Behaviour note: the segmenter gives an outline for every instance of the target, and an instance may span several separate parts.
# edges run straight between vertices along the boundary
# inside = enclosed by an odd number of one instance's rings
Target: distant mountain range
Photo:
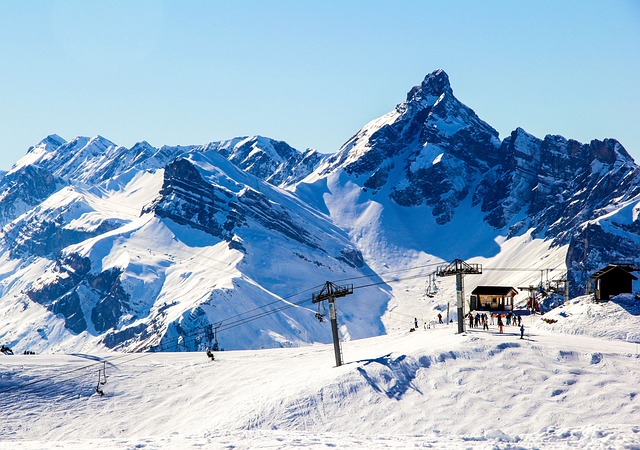
[[[409,91],[406,100],[389,113],[365,125],[332,156],[310,150],[301,153],[284,142],[254,135],[198,146],[153,147],[145,141],[125,149],[100,136],[76,138],[68,142],[53,134],[34,146],[0,180],[0,316],[6,324],[0,330],[0,342],[34,351],[149,350],[194,350],[209,345],[211,326],[223,331],[226,348],[254,348],[298,345],[330,339],[326,324],[316,320],[317,306],[305,301],[325,280],[364,280],[374,288],[356,290],[351,300],[340,303],[342,339],[373,336],[391,328],[398,316],[429,315],[442,310],[454,292],[444,279],[439,295],[427,298],[418,288],[424,280],[394,284],[399,271],[423,267],[422,277],[437,264],[460,258],[482,262],[489,270],[467,284],[523,284],[546,274],[568,277],[573,295],[584,293],[589,275],[609,262],[636,258],[640,251],[640,184],[638,167],[620,143],[612,139],[584,144],[559,136],[534,137],[518,127],[505,139],[454,96],[446,73],[438,69]],[[278,314],[259,314],[278,309]]]

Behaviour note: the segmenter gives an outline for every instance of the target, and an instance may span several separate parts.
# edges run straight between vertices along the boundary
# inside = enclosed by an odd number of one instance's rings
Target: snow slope
[[[472,330],[456,335],[453,325],[343,342],[344,366],[334,367],[332,346],[320,344],[299,348],[218,352],[213,362],[202,353],[182,353],[39,355],[1,356],[0,405],[3,418],[0,428],[0,449],[97,448],[319,448],[520,448],[640,448],[639,348],[637,343],[550,332],[540,325],[540,317],[525,317],[526,334],[522,341],[515,327],[506,327],[505,334]],[[105,360],[107,379],[104,398],[95,394],[95,385]],[[619,328],[640,325],[640,317],[628,312]],[[594,324],[594,328],[617,328],[615,321],[604,319]]]

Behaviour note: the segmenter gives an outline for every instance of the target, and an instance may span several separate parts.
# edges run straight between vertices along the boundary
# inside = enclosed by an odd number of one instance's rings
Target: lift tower
[[[353,285],[342,286],[338,286],[328,280],[321,291],[312,295],[312,303],[318,303],[327,300],[329,305],[329,310],[332,333],[334,346],[334,350],[336,362],[336,367],[342,366],[342,361],[340,344],[337,321],[337,310],[335,304],[335,298],[342,297],[353,293]]]
[[[441,277],[455,275],[456,279],[457,304],[458,324],[458,333],[464,333],[464,308],[463,304],[464,296],[464,287],[463,278],[464,274],[482,274],[482,266],[479,264],[469,264],[462,260],[458,259],[454,259],[450,264],[438,266],[436,270],[436,275]]]

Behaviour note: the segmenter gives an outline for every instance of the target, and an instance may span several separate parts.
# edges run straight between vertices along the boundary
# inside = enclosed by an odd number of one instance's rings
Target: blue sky
[[[69,140],[78,135],[100,135],[126,147],[145,139],[153,145],[198,144],[239,136],[259,134],[286,141],[301,151],[310,146],[324,153],[334,152],[365,123],[393,109],[424,76],[439,67],[448,72],[455,95],[498,131],[502,139],[518,126],[537,136],[560,134],[583,142],[608,137],[619,139],[636,160],[640,162],[640,0],[519,1],[515,0],[449,1],[408,0],[378,1],[289,0],[231,1],[85,0],[19,2],[0,0],[0,169],[7,169],[33,145],[52,132]]]

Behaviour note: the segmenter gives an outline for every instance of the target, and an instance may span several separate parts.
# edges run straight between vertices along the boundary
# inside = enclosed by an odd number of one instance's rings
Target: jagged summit
[[[65,139],[56,134],[51,134],[46,137],[33,147],[28,150],[30,151],[35,148],[42,147],[48,151],[52,151],[56,149],[67,142]]]
[[[439,98],[443,93],[453,94],[453,91],[450,85],[449,78],[445,71],[441,69],[438,69],[427,75],[421,84],[413,87],[407,94],[407,101],[419,101],[426,98],[432,97]]]

